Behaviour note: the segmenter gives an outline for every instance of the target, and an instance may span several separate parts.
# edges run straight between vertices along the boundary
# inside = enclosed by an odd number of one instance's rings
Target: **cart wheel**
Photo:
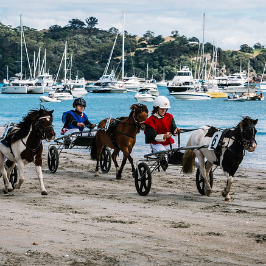
[[[149,167],[146,163],[142,162],[140,164],[139,163],[135,172],[135,186],[137,191],[140,196],[144,196],[148,195],[149,191],[150,191],[152,178],[151,177],[151,173]]]
[[[51,146],[48,151],[48,167],[51,173],[55,173],[57,170],[59,162],[59,156],[57,148],[55,146]]]
[[[196,174],[196,182],[197,188],[199,192],[201,195],[205,195],[204,188],[204,179],[200,173],[200,171],[198,167]],[[209,173],[209,182],[212,189],[213,183],[213,172],[212,169]]]
[[[100,166],[102,173],[108,173],[110,169],[111,165],[111,153],[109,149],[105,146],[104,146],[101,153],[100,162]]]

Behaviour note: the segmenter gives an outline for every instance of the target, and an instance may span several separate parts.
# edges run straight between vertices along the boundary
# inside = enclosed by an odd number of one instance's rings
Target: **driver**
[[[167,97],[163,96],[159,96],[154,99],[153,106],[152,114],[145,122],[145,142],[151,144],[152,152],[156,152],[169,150],[173,148],[179,148],[177,144],[172,137],[172,135],[179,134],[182,130],[176,126],[175,121],[172,114],[167,112],[170,107],[171,109],[170,103]],[[161,164],[164,171],[167,167],[167,158],[165,158],[165,162],[161,161]]]
[[[64,125],[61,132],[62,135],[69,135],[75,132],[82,132],[85,126],[89,128],[89,129],[93,129],[96,125],[97,124],[91,124],[88,119],[87,115],[84,112],[86,105],[86,101],[82,98],[76,98],[73,103],[73,108],[74,106],[75,110],[71,110],[63,113],[62,120],[64,124]],[[91,135],[93,135],[92,133],[96,133],[95,132],[91,132]]]

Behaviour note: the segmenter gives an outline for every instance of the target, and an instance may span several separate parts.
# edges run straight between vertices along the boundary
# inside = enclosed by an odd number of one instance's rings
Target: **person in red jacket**
[[[158,96],[153,103],[153,109],[152,114],[145,122],[145,142],[151,144],[152,152],[156,152],[168,150],[172,148],[179,148],[177,142],[176,144],[172,136],[181,132],[181,129],[176,127],[175,121],[172,114],[168,113],[167,110],[171,108],[170,103],[167,97],[163,96]],[[165,159],[167,163],[167,158],[165,158]],[[163,170],[165,170],[163,166]]]

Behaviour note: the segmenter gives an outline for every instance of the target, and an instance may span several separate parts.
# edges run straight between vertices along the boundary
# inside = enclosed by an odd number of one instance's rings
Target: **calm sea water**
[[[169,91],[165,87],[159,88],[160,94],[168,97],[172,106],[169,112],[173,114],[177,125],[181,128],[191,129],[199,127],[203,125],[210,125],[221,128],[227,128],[236,126],[244,116],[249,116],[254,119],[258,119],[258,123],[256,127],[258,131],[256,138],[258,146],[255,152],[251,153],[247,153],[241,165],[245,167],[260,169],[266,169],[266,120],[265,116],[266,110],[266,101],[258,101],[236,102],[224,101],[224,99],[212,99],[208,101],[178,101],[173,96],[169,95]],[[98,123],[103,119],[112,115],[113,118],[123,116],[128,116],[130,112],[130,106],[137,102],[134,98],[134,92],[116,93],[111,94],[89,93],[83,98],[87,101],[87,107],[85,111],[92,123]],[[39,95],[0,94],[0,118],[1,116],[0,126],[10,122],[18,123],[22,118],[22,116],[26,115],[30,109],[35,109],[40,107]],[[61,117],[63,112],[72,108],[72,101],[63,101],[60,103],[42,103],[47,109],[54,110],[54,126],[57,137],[61,137],[60,133],[62,126]],[[145,144],[144,137],[142,130],[137,136],[137,141],[132,153],[133,157],[140,157],[150,152],[149,144]],[[190,133],[182,133],[181,138],[181,145],[185,146]],[[152,103],[146,103],[150,112],[152,109]]]

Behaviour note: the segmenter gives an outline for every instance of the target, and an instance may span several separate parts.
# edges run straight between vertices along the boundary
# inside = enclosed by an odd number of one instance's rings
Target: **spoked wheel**
[[[49,170],[51,173],[55,173],[57,170],[59,162],[59,156],[57,148],[55,146],[51,146],[48,151],[48,166]]]
[[[151,173],[149,167],[146,163],[142,162],[140,164],[139,163],[135,172],[135,186],[137,191],[140,196],[144,196],[148,195],[149,191],[150,191],[152,178],[151,177]]]
[[[196,182],[197,188],[199,192],[201,195],[205,195],[204,188],[205,182],[203,177],[200,173],[200,171],[198,167],[196,174]],[[213,183],[213,172],[212,169],[209,173],[209,182],[212,189]]]
[[[101,153],[100,162],[100,166],[102,173],[108,173],[110,169],[111,165],[111,153],[109,149],[105,146],[104,146]]]

